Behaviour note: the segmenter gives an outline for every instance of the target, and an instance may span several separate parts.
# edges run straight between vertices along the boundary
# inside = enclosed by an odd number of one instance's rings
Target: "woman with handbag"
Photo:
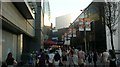
[[[9,52],[7,57],[6,62],[8,67],[12,67],[17,64],[17,62],[13,57],[11,52]]]

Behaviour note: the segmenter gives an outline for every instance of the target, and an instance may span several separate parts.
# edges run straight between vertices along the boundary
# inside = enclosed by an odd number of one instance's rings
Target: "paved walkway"
[[[88,63],[87,58],[86,60],[85,64],[86,62],[86,67],[94,67],[94,63],[92,62],[93,63]],[[98,58],[98,61],[96,63],[97,67],[103,67],[103,65]],[[16,66],[19,67],[35,67],[35,65],[26,64],[22,66]],[[119,62],[119,66],[116,67],[120,67],[120,60]]]
[[[104,65],[98,60],[96,63],[97,67],[102,67]],[[88,60],[86,63],[87,67],[94,67],[94,63],[92,62],[93,63],[88,63]]]

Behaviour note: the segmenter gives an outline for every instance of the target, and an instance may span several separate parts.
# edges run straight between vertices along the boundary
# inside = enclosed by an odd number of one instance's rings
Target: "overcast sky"
[[[74,13],[75,12],[76,14],[76,12],[80,13],[80,10],[82,10],[88,6],[93,0],[49,0],[50,4],[51,20],[51,21],[55,27],[55,17],[65,15],[65,14]]]

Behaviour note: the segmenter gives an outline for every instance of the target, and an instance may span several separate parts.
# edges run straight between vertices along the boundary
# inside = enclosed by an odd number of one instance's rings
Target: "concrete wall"
[[[13,4],[10,2],[6,2],[2,3],[2,16],[6,18],[8,19],[6,20],[9,20],[11,24],[13,24],[20,28],[23,32],[31,36],[34,36],[34,27],[33,26],[35,25],[33,25],[23,17]]]
[[[22,34],[25,34],[30,37],[34,37],[35,36],[34,25],[34,19],[25,19],[18,10],[13,4],[12,2],[3,2],[1,3],[2,7],[0,11],[2,11],[0,14],[1,15],[4,17],[2,20],[6,21],[1,23],[6,23],[9,25],[4,26],[7,29],[2,29],[2,36],[1,38],[2,44],[0,44],[0,62],[2,61],[6,61],[5,60],[7,56],[8,52],[12,52],[13,53],[13,57],[19,62],[21,59],[20,60],[21,56],[23,47],[23,38]],[[12,29],[14,30],[9,30]],[[6,26],[8,26],[7,28]],[[15,31],[14,29],[15,27]],[[8,29],[9,28],[11,29]],[[16,33],[13,33],[14,32]]]
[[[5,61],[8,53],[11,52],[13,53],[13,57],[16,59],[17,51],[17,44],[18,46],[17,39],[17,35],[11,33],[6,31],[2,30],[2,61]]]
[[[0,45],[0,49],[3,49],[0,51],[1,53],[0,52],[1,57],[0,60],[3,61],[5,61],[8,53],[11,52],[12,52],[13,56],[17,61],[18,62],[20,62],[21,58],[22,50],[23,46],[22,48],[23,44],[22,41],[23,43],[23,37],[21,33],[20,35],[14,34],[13,33],[3,30],[2,31],[2,45]]]

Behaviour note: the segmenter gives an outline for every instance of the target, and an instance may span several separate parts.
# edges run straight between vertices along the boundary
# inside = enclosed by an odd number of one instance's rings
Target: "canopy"
[[[56,45],[56,42],[53,41],[49,39],[43,43],[45,44],[52,45]]]

